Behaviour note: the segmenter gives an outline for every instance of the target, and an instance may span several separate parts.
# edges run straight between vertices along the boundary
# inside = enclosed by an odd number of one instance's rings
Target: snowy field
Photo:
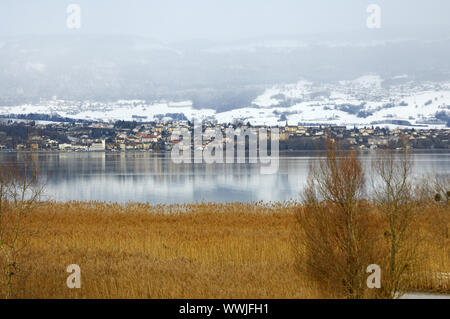
[[[188,119],[216,119],[220,124],[240,120],[257,125],[284,125],[287,121],[288,125],[307,124],[322,124],[345,125],[349,127],[357,126],[376,125],[384,127],[393,127],[442,128],[446,126],[445,117],[450,118],[450,83],[426,82],[417,83],[409,80],[407,75],[400,75],[389,79],[390,85],[382,85],[386,81],[372,74],[363,76],[352,81],[341,81],[329,84],[308,82],[303,80],[292,84],[277,85],[267,89],[248,106],[224,112],[216,112],[213,107],[206,109],[196,109],[191,101],[174,102],[166,101],[151,102],[140,100],[123,100],[107,103],[88,101],[75,102],[55,99],[42,102],[38,105],[25,105],[4,107],[0,108],[0,114],[53,114],[68,118],[104,121],[127,120],[148,121],[159,119],[170,120],[174,114],[182,114]]]

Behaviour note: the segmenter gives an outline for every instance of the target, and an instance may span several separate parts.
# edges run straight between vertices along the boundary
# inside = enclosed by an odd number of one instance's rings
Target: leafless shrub
[[[421,207],[422,212],[428,212],[428,217],[432,222],[434,241],[437,243],[441,243],[444,248],[446,241],[450,239],[450,226],[448,223],[448,214],[450,210],[450,190],[450,174],[435,173],[434,175],[430,174],[421,179],[415,189],[416,204]]]
[[[411,238],[414,234],[411,230],[411,226],[416,209],[417,203],[414,197],[414,190],[412,180],[412,175],[413,161],[405,145],[403,151],[399,154],[389,150],[380,153],[373,163],[374,181],[373,192],[376,205],[378,210],[381,214],[383,222],[381,227],[385,227],[384,234],[386,246],[383,254],[379,263],[383,265],[384,272],[382,288],[380,292],[386,297],[398,297],[404,289],[412,273],[412,263],[417,259],[417,251],[415,247],[418,241]]]
[[[367,211],[367,206],[363,200],[365,178],[361,163],[355,150],[338,153],[338,148],[334,143],[328,142],[326,158],[311,165],[308,183],[303,195],[303,207],[299,210],[298,219],[302,235],[302,241],[298,242],[305,259],[300,261],[300,269],[324,288],[335,292],[338,297],[357,298],[363,298],[366,285],[366,267],[372,263],[374,250],[368,225],[370,221]]]
[[[439,196],[440,200],[436,202],[441,202],[446,205],[450,205],[450,174],[437,174],[435,177],[432,185],[435,192],[435,197]]]
[[[25,226],[27,217],[38,205],[43,186],[39,183],[37,166],[31,158],[31,154],[22,154],[24,158],[23,162],[14,164],[8,163],[0,163],[0,268],[1,272],[0,281],[0,296],[7,298],[14,298],[16,278],[21,271],[21,255],[34,231]]]

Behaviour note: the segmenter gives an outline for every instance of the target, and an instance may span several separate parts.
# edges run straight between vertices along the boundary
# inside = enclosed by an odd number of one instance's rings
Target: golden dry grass
[[[31,238],[19,261],[21,270],[16,277],[16,297],[21,298],[324,298],[337,297],[323,291],[297,271],[296,263],[301,262],[301,256],[296,255],[295,243],[297,203],[271,204],[207,204],[156,206],[142,204],[68,203],[51,203],[43,204],[26,219],[26,227],[39,229],[39,233]],[[437,209],[434,205],[415,222],[424,239],[419,244],[425,256],[420,263],[429,271],[450,273],[450,263],[448,229],[450,222],[450,214],[448,208]],[[449,292],[449,285],[436,282],[432,277],[420,276],[411,285],[412,289]],[[82,289],[68,289],[66,285],[66,267],[71,264],[77,264],[81,267]]]

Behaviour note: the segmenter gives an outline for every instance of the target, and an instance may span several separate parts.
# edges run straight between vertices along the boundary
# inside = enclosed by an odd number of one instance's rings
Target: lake
[[[128,201],[157,203],[188,203],[204,201],[208,202],[261,201],[280,201],[298,199],[306,181],[310,161],[319,160],[321,152],[300,152],[280,154],[279,169],[276,174],[268,175],[260,174],[260,164],[173,164],[169,153],[135,152],[109,153],[82,152],[62,153],[39,153],[33,154],[39,164],[41,174],[46,180],[45,199],[61,201],[77,200],[82,201],[102,201],[123,203]],[[416,175],[426,174],[435,172],[450,173],[450,153],[438,153],[425,152],[413,154],[415,165],[414,171]],[[19,153],[0,153],[1,162],[21,161]],[[375,154],[368,152],[360,155],[364,165],[369,165]]]

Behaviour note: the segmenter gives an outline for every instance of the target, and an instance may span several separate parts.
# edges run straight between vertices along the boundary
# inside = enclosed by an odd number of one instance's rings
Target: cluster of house
[[[424,147],[433,148],[444,145],[444,148],[450,148],[450,129],[416,129],[412,128],[404,129],[391,129],[380,127],[348,128],[345,126],[320,126],[316,127],[294,126],[290,126],[286,125],[280,136],[280,141],[298,138],[305,138],[316,139],[327,138],[340,141],[360,149],[370,149],[385,148],[396,144],[402,139],[406,140],[411,145],[423,145]]]
[[[159,149],[160,145],[166,148],[166,137],[169,128],[159,123],[157,125],[145,124],[141,124],[135,127],[116,127],[112,124],[108,124],[96,123],[97,124],[87,125],[75,126],[67,130],[67,136],[71,143],[62,143],[58,145],[58,149],[62,151],[114,151],[137,150],[142,150]]]
[[[193,131],[193,123],[186,121],[166,123],[147,123],[125,122],[112,124],[104,123],[69,123],[33,124],[33,129],[41,134],[28,136],[26,140],[20,141],[14,145],[1,143],[2,140],[9,139],[5,132],[0,131],[0,148],[5,149],[29,149],[69,151],[99,151],[154,150],[170,150],[178,140],[171,138],[172,133],[181,127]],[[381,147],[386,147],[404,137],[414,145],[424,145],[431,148],[441,145],[437,148],[450,148],[450,129],[391,129],[377,127],[363,128],[349,128],[342,126],[316,126],[290,125],[279,126],[279,137],[280,143],[298,140],[307,140],[312,142],[326,138],[342,141],[357,148],[364,149],[373,149]],[[225,136],[225,130],[231,127],[236,131],[245,131],[251,128],[257,129],[262,127],[251,126],[250,123],[244,124],[218,124],[214,122],[203,122],[203,129],[212,128],[221,130]]]

